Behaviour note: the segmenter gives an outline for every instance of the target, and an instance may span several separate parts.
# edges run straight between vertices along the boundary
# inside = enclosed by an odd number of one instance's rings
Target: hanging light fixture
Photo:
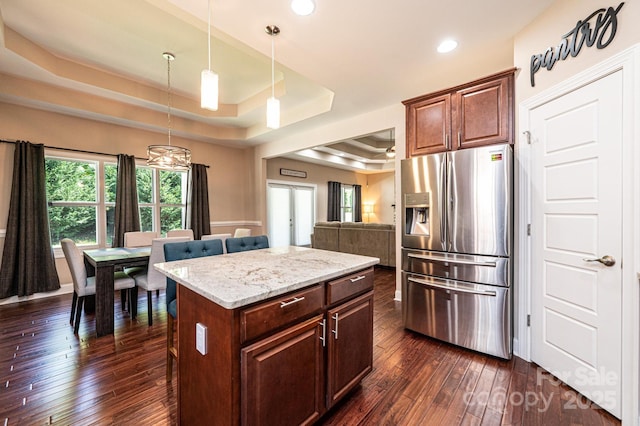
[[[280,126],[280,101],[275,98],[274,69],[274,37],[280,33],[280,29],[274,25],[270,25],[265,28],[266,33],[272,36],[271,45],[271,87],[272,91],[271,96],[267,101],[266,117],[267,127],[273,129],[278,129]]]
[[[148,155],[147,164],[151,167],[162,169],[175,170],[189,170],[191,163],[191,153],[189,149],[171,145],[171,89],[170,64],[175,58],[174,54],[164,51],[163,56],[167,61],[168,101],[168,111],[167,115],[168,119],[168,145],[150,145],[147,151]]]
[[[298,15],[302,16],[306,16],[312,13],[315,8],[315,4],[313,0],[291,0],[291,6],[292,10]]]
[[[208,109],[214,111],[218,111],[218,74],[211,70],[211,34],[210,36],[211,21],[210,0],[208,0],[208,9],[207,7],[208,16],[208,68],[202,71],[201,76],[201,108]]]
[[[389,144],[390,146],[386,149],[386,158],[391,159],[395,158],[396,152],[395,154],[395,142],[394,138],[393,129],[390,129],[389,134]],[[393,141],[394,145],[391,145]]]

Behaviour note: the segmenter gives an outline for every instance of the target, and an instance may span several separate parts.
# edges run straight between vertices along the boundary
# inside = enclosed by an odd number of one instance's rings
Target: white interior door
[[[531,232],[532,270],[531,285],[532,315],[532,360],[617,417],[621,417],[622,236],[622,72],[616,72],[560,97],[530,111],[532,179],[532,228]],[[607,262],[605,256],[615,259],[615,263]]]
[[[270,246],[275,247],[292,245],[301,246],[311,246],[310,238],[315,220],[315,187],[292,185],[277,183],[269,183],[267,194],[268,216],[268,231]]]

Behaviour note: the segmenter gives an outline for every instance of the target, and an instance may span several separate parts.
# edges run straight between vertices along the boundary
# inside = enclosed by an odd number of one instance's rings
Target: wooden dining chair
[[[218,239],[212,240],[198,240],[176,243],[164,243],[165,262],[223,254],[222,242]],[[167,324],[166,379],[169,383],[172,378],[172,374],[173,358],[178,362],[178,348],[174,342],[174,329],[178,318],[177,305],[177,293],[176,282],[167,277],[166,297],[167,309]]]
[[[83,254],[77,247],[73,240],[66,238],[60,241],[63,252],[71,273],[74,289],[70,319],[70,324],[74,324],[74,334],[78,334],[81,314],[85,297],[96,294],[96,287],[95,276],[87,277]],[[131,291],[135,286],[135,281],[123,272],[116,272],[114,276],[114,290],[126,290],[129,294],[128,300],[132,301]],[[131,303],[129,305],[129,311],[133,320],[135,312]],[[122,308],[124,311],[124,304]]]

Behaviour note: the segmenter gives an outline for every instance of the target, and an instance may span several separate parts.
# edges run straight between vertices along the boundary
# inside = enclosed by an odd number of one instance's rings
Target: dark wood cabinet
[[[178,398],[179,424],[208,424],[285,425],[312,424],[352,389],[372,370],[373,350],[373,287],[374,271],[372,267],[325,282],[312,284],[302,289],[236,309],[226,309],[181,285],[177,286],[179,315],[178,328],[179,351],[178,374]],[[208,350],[203,355],[195,349],[195,324],[207,326]]]
[[[373,292],[369,292],[364,295],[343,304],[327,312],[328,328],[327,351],[328,355],[327,366],[327,409],[341,399],[352,389],[372,370],[373,350]]]
[[[311,424],[318,420],[324,410],[324,350],[321,338],[323,316],[319,315],[243,349],[241,355],[241,368],[242,382],[241,386],[242,404],[241,414],[242,424],[249,425],[290,425]]]
[[[451,94],[443,94],[445,95],[431,97],[416,102],[407,107],[407,138],[408,142],[407,153],[409,157],[445,151],[449,149],[451,133]]]
[[[483,78],[467,84],[404,101],[406,109],[407,143],[407,157],[500,143],[513,143],[514,91],[514,69]]]

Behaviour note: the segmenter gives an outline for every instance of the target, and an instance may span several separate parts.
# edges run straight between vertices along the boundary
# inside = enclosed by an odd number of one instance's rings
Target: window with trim
[[[57,246],[62,238],[72,238],[78,245],[101,246],[111,246],[114,228],[117,171],[117,164],[99,159],[75,158],[67,158],[55,155],[46,155],[45,162],[50,229],[52,245]],[[136,178],[141,226],[141,230],[147,231],[157,230],[163,237],[168,230],[183,228],[186,216],[187,172],[156,170],[139,164],[136,168]]]
[[[353,213],[353,199],[354,189],[352,185],[346,185],[342,184],[341,187],[341,222],[351,222],[354,220]]]

